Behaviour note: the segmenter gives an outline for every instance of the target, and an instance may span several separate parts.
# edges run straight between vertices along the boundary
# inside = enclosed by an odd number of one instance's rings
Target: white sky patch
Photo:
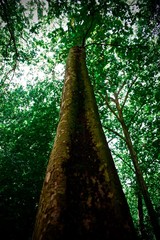
[[[56,65],[54,70],[56,74],[60,75],[60,76],[64,75],[64,70],[65,72],[64,68],[64,65],[60,63]]]
[[[59,63],[53,68],[53,72],[47,73],[47,71],[43,70],[40,66],[23,64],[19,64],[18,70],[16,70],[16,74],[14,76],[12,80],[12,82],[15,87],[18,86],[22,86],[23,88],[27,88],[27,84],[32,85],[34,86],[37,82],[41,82],[45,80],[47,78],[51,80],[62,81],[63,81],[64,77],[64,65],[60,63]],[[13,89],[13,86],[12,87]]]
[[[19,77],[14,80],[18,84],[24,87],[25,89],[27,85],[28,84],[34,85],[37,81],[37,80],[39,81],[43,81],[45,78],[45,73],[38,68],[38,66],[33,66],[21,65],[19,69],[19,70],[22,75],[22,76]]]
[[[17,62],[16,70],[13,74],[12,70],[8,77],[11,80],[7,80],[11,82],[11,88],[16,88],[17,86],[21,86],[24,88],[26,88],[28,84],[33,86],[38,82],[45,81],[43,80],[48,79],[50,81],[54,80],[61,81],[64,79],[64,65],[60,63],[56,64],[56,60],[54,60],[55,56],[54,49],[53,52],[47,51],[44,47],[45,45],[41,47],[40,45],[36,45],[36,55],[35,62],[33,59],[33,65],[32,63],[28,65],[27,63]],[[35,1],[32,7],[31,2],[30,0],[21,0],[21,2],[25,8],[26,9],[25,13],[26,17],[30,17],[30,25],[38,23],[38,7]],[[50,44],[50,40],[45,36],[44,38],[44,33],[42,28],[42,31],[40,31],[33,36],[33,38],[35,37],[37,41],[40,40],[38,41],[44,40],[44,44]],[[48,8],[48,4],[47,0],[40,0],[38,4],[41,4],[41,8],[43,5],[43,16],[47,14]],[[47,32],[54,28],[59,27],[60,25],[59,19],[54,19],[53,26],[48,26]],[[22,39],[22,44],[24,47],[24,49],[32,47],[28,41],[28,43]],[[61,23],[66,30],[67,30],[67,22],[65,21],[61,21]],[[46,61],[49,59],[53,59],[53,64],[49,63]],[[37,59],[39,59],[39,62],[37,62]],[[58,49],[58,44],[57,47]]]
[[[64,77],[64,64],[58,63],[56,65],[55,50],[59,51],[58,40],[57,38],[57,49],[51,49],[44,46],[50,45],[51,39],[47,37],[47,32],[50,32],[54,29],[59,28],[61,25],[66,32],[68,29],[67,23],[67,19],[64,14],[60,19],[54,19],[54,21],[44,29],[42,24],[42,28],[38,33],[30,33],[30,29],[26,29],[33,39],[25,39],[25,37],[21,39],[22,45],[22,50],[26,51],[27,48],[29,52],[33,48],[35,52],[35,56],[31,57],[31,63],[29,64],[26,62],[17,62],[15,71],[11,69],[7,70],[6,68],[7,76],[7,81],[10,86],[9,88],[13,89],[21,85],[23,88],[27,88],[27,85],[33,85],[33,86],[37,83],[48,79],[48,81],[63,81]],[[25,16],[29,18],[30,22],[30,27],[33,25],[38,23],[38,7],[35,0],[32,5],[32,0],[20,0],[22,4],[25,8]],[[43,16],[47,14],[48,8],[48,4],[47,0],[39,0],[40,5],[43,10]],[[42,41],[42,45],[35,44],[37,40]],[[34,42],[34,37],[36,41]],[[44,33],[45,30],[45,35]]]
[[[36,23],[38,22],[38,7],[36,3],[34,3],[34,4],[31,8],[30,6],[30,10],[26,10],[25,13],[26,17],[28,17],[31,13],[32,10],[33,17],[31,20],[30,18],[31,22]],[[47,0],[40,0],[38,4],[41,4],[41,8],[43,8],[43,15],[46,15],[48,10],[48,4]],[[21,0],[22,5],[27,9],[29,8],[27,7],[31,1],[29,0]]]

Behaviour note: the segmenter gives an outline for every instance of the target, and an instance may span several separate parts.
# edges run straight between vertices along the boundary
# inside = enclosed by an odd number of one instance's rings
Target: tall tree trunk
[[[137,179],[139,185],[144,198],[144,199],[147,209],[150,219],[153,229],[155,236],[157,240],[160,240],[160,227],[158,221],[158,217],[157,219],[156,213],[153,207],[152,201],[151,201],[149,193],[147,189],[146,183],[143,177],[138,161],[138,159],[136,151],[134,149],[129,131],[124,119],[122,109],[120,106],[117,95],[115,98],[116,103],[116,107],[118,111],[119,120],[121,124],[125,138],[126,143],[132,160],[134,166]]]
[[[82,47],[72,47],[67,60],[65,80],[62,99],[59,125],[58,125],[56,137],[49,161],[41,195],[33,236],[33,240],[62,240],[66,239],[75,240],[103,240],[116,239],[126,240],[137,239],[127,203],[116,171],[114,163],[103,132],[92,87],[88,76],[85,59],[85,49]]]

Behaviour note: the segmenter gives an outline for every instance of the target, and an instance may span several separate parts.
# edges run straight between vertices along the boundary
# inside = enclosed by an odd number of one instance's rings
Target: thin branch
[[[119,137],[124,141],[126,142],[125,136],[124,138],[121,134],[114,130],[106,126],[103,127],[105,128]]]
[[[146,48],[148,49],[148,47],[144,45],[140,44],[127,45],[123,45],[116,43],[112,43],[98,42],[94,42],[90,43],[84,46],[87,47],[91,45],[104,46],[109,47],[107,46],[113,47],[117,47],[124,48],[130,50],[134,50],[136,46],[138,48],[143,48],[147,49]],[[103,40],[105,41],[109,40],[107,39],[108,40]]]
[[[115,102],[117,111],[118,111],[119,122],[122,124],[123,120],[123,115],[121,106],[119,102],[118,93],[116,92],[114,92]]]
[[[114,139],[116,138],[112,138],[108,140],[107,139],[107,143],[109,143]]]
[[[118,96],[119,94],[122,90],[126,83],[126,79],[122,84],[117,92]]]
[[[11,44],[12,40],[11,35],[9,41],[6,45],[5,48],[5,56],[7,56],[8,48]]]
[[[135,170],[132,168],[133,167],[129,165],[128,162],[123,159],[120,155],[120,154],[114,152],[116,151],[112,150],[112,152],[124,162],[135,174]]]
[[[108,100],[108,96],[106,96],[106,104],[109,109],[114,115],[118,120],[120,123],[120,121],[119,117],[110,105]]]
[[[16,61],[13,67],[6,73],[5,78],[6,79],[7,79],[9,74],[13,72],[13,74],[10,80],[10,83],[12,79],[13,79],[17,65],[17,61]]]
[[[137,75],[130,85],[126,94],[126,95],[124,99],[124,101],[122,105],[122,111],[124,107],[129,95],[130,91],[132,87],[135,83],[137,80],[139,76],[140,75]],[[139,66],[139,70],[140,68],[143,69],[143,68],[147,62],[145,62],[141,65],[143,66]],[[149,63],[149,60],[148,61]]]
[[[114,86],[114,81],[113,83],[112,78],[106,78],[106,83],[109,83],[111,85],[109,86]]]
[[[92,18],[91,23],[84,36],[82,42],[82,47],[86,47],[85,44],[86,39],[92,28],[94,20],[94,16],[92,16]]]
[[[112,97],[110,97],[111,100],[115,103],[116,103],[116,100]]]
[[[113,109],[109,104],[107,100],[106,103],[106,104],[109,109],[115,116],[118,120],[119,122],[120,120],[118,116]]]
[[[132,87],[134,85],[138,78],[138,75],[132,82],[129,87],[124,99],[121,109],[123,110],[124,107],[127,100]]]
[[[17,61],[16,61],[13,67],[11,67],[13,68],[9,70],[6,74],[2,80],[1,87],[6,94],[7,92],[7,87],[5,87],[5,80],[8,78],[10,77],[8,75],[13,72],[13,74],[9,80],[8,84],[6,85],[10,85],[11,82],[15,74],[16,67],[17,65]],[[3,92],[2,93],[3,95]]]
[[[106,101],[106,104],[109,109],[114,115],[118,120],[120,123],[120,120],[118,116],[111,106],[110,105],[109,103],[107,93],[106,95],[106,99],[98,90],[98,93],[100,96],[104,101],[105,103]],[[113,102],[113,97],[112,100]]]
[[[13,43],[14,48],[16,57],[17,60],[18,56],[18,51],[16,43],[16,41],[14,33],[14,28],[13,30],[11,19],[10,20],[8,16],[8,12],[6,6],[7,4],[8,7],[8,3],[6,0],[6,5],[5,4],[2,0],[0,0],[1,5],[4,12],[4,15],[2,18],[3,19],[4,16],[4,19],[6,20],[7,26],[11,39]]]
[[[103,46],[107,46],[108,48],[108,46],[115,47],[119,47],[117,46],[124,47],[122,45],[118,44],[105,43],[101,43],[93,42],[88,44],[84,47],[87,47],[91,45]]]
[[[141,109],[146,103],[145,102],[141,104],[141,105],[137,110],[132,117],[131,116],[130,123],[128,125],[128,129],[130,127],[132,122],[138,113]]]

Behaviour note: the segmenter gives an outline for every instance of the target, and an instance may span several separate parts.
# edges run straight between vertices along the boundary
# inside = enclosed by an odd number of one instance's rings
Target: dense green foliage
[[[34,216],[37,202],[39,197],[39,193],[41,188],[48,157],[49,157],[49,152],[56,128],[58,113],[57,103],[59,101],[53,89],[54,84],[50,82],[45,81],[42,83],[37,83],[35,87],[29,86],[25,90],[20,86],[4,95],[2,98],[2,108],[1,139],[1,160],[0,164],[1,170],[1,176],[0,180],[1,188],[1,200],[0,211],[2,215],[3,221],[1,225],[3,231],[8,233],[7,239],[15,239],[16,234],[19,238],[23,239],[24,232],[32,229],[34,221]],[[10,231],[7,230],[9,226]]]
[[[60,100],[63,81],[57,67],[64,65],[68,51],[73,45],[85,45],[87,54],[87,64],[95,92],[101,119],[116,165],[121,182],[129,204],[136,228],[140,235],[138,208],[138,189],[134,169],[125,143],[121,125],[118,119],[115,99],[117,95],[123,110],[123,114],[130,133],[149,192],[158,216],[160,216],[160,186],[159,182],[160,166],[160,157],[159,153],[160,143],[160,61],[160,41],[159,37],[160,29],[160,21],[159,16],[160,6],[158,1],[127,1],[100,1],[83,1],[58,1],[53,0],[47,1],[32,1],[0,0],[0,49],[1,95],[0,152],[0,216],[3,220],[1,227],[1,234],[5,232],[5,239],[28,239],[32,232],[35,219],[35,213],[49,155],[53,142],[59,115]],[[152,239],[152,231],[147,212],[143,203],[145,231],[148,239]]]

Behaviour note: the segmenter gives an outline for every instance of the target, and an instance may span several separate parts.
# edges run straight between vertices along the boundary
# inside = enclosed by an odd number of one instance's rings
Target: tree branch
[[[112,107],[111,107],[109,103],[107,94],[106,93],[106,98],[98,91],[99,94],[101,98],[105,101],[107,106],[109,109],[114,115],[118,120],[120,122],[119,116],[118,116]],[[114,101],[113,97],[112,99],[111,97],[112,101]]]
[[[7,92],[7,89],[3,86],[5,86],[5,81],[8,77],[9,79],[8,75],[13,72],[13,74],[9,80],[8,85],[10,84],[15,74],[16,66],[17,66],[17,62],[15,62],[14,67],[13,65],[12,69],[9,70],[5,75],[2,80],[1,87],[2,89],[3,87],[3,91],[6,92]]]
[[[106,126],[103,127],[113,133],[119,137],[124,141],[126,142],[125,136],[124,138],[121,134],[114,130]]]
[[[131,170],[135,173],[134,167],[133,169],[132,166],[129,165],[128,162],[123,159],[120,155],[120,154],[114,152],[116,151],[112,150],[112,152],[124,162]]]
[[[131,116],[130,123],[128,125],[128,129],[130,127],[132,122],[138,113],[141,109],[146,103],[145,102],[141,104],[141,105],[137,110],[132,117]]]
[[[84,46],[87,47],[91,45],[104,46],[109,47],[107,46],[114,47],[119,47],[131,50],[133,50],[136,48],[134,47],[141,48],[145,48],[146,50],[147,46],[140,44],[127,45],[123,45],[116,43],[112,42],[114,43],[110,43],[100,42],[101,43],[95,42],[91,42],[93,43],[90,43]],[[106,42],[108,40],[107,38]]]
[[[106,104],[109,109],[115,116],[118,120],[120,123],[120,121],[119,117],[110,105],[108,100],[108,96],[106,94]]]
[[[124,107],[127,100],[132,87],[137,80],[138,79],[138,75],[132,82],[128,88],[128,90],[125,96],[121,109],[123,110]]]
[[[87,47],[91,45],[104,46],[119,47],[117,46],[124,47],[122,45],[109,43],[101,43],[93,42],[88,44],[84,47]]]
[[[92,17],[91,23],[88,29],[87,29],[82,41],[82,47],[86,47],[85,44],[86,39],[92,28],[94,20],[94,14]]]
[[[118,96],[119,94],[122,90],[126,83],[126,79],[122,84],[117,92]]]
[[[2,16],[1,16],[3,20],[7,23],[7,27],[10,35],[10,39],[12,40],[15,52],[16,58],[17,60],[18,56],[18,51],[17,47],[16,42],[14,31],[14,29],[12,25],[12,20],[9,18],[8,13],[6,6],[7,4],[8,7],[8,1],[6,1],[6,5],[5,4],[2,0],[0,0],[1,6],[3,10],[3,12]],[[4,13],[4,17],[3,15]]]

